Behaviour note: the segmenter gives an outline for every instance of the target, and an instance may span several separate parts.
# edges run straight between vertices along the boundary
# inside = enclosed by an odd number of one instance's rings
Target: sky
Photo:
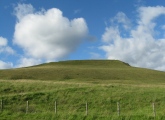
[[[133,66],[158,70],[165,71],[165,4],[164,0],[0,0],[0,69],[6,69],[24,67],[50,62],[56,62],[66,60],[83,60],[90,59],[119,60],[125,62]]]

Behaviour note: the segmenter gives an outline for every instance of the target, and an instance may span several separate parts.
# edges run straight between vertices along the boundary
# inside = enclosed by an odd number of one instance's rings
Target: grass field
[[[141,68],[132,67],[129,65],[120,61],[110,60],[112,61],[104,60],[88,60],[84,61],[65,61],[61,62],[44,64],[36,66],[25,68],[14,69],[8,70],[0,70],[0,99],[3,103],[3,108],[0,108],[0,119],[5,120],[49,120],[56,120],[54,119],[63,120],[111,120],[109,119],[118,120],[164,120],[165,118],[165,72],[158,71]],[[120,104],[120,116],[118,116],[117,107],[117,102],[121,103]],[[153,108],[153,103],[155,103],[155,107],[156,117],[154,117]],[[86,101],[88,104],[88,115],[86,115]],[[57,103],[57,112],[55,115],[55,100]],[[27,100],[29,102],[28,113],[27,110]]]

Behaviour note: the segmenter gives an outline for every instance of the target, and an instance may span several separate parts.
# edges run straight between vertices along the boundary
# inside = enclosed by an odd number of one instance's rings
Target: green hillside
[[[50,63],[40,65],[31,67],[14,69],[8,70],[1,70],[0,73],[0,78],[3,79],[10,79],[14,80],[23,79],[47,80],[67,80],[71,79],[82,80],[110,80],[128,80],[140,82],[164,82],[165,74],[165,72],[162,72],[153,70],[138,68],[133,67],[123,62],[115,60],[85,60],[83,61],[80,60],[76,61],[66,61]]]
[[[65,61],[48,63],[30,67],[5,70],[0,70],[0,120],[164,120],[165,118],[165,93],[164,95],[165,87],[165,72],[141,68],[133,67],[126,63],[115,60],[78,60],[76,61]],[[57,105],[55,114],[55,101]],[[29,104],[27,110],[27,100]],[[88,105],[88,110],[86,107],[86,102]],[[153,102],[155,106],[153,110]]]

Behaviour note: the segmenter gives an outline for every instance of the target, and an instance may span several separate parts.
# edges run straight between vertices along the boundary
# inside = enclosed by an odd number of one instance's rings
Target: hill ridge
[[[68,61],[64,61],[54,62],[46,63],[39,65],[36,66],[52,65],[57,65],[55,64],[64,65],[89,65],[93,66],[91,65],[100,66],[108,66],[106,65],[110,66],[108,65],[112,66],[116,67],[114,66],[118,67],[116,66],[120,67],[119,66],[123,67],[126,66],[131,66],[129,64],[118,60],[66,60]]]
[[[15,80],[25,79],[38,80],[80,80],[84,81],[89,80],[87,81],[96,80],[121,80],[125,80],[137,82],[141,81],[142,82],[164,82],[165,74],[165,72],[164,72],[153,70],[143,68],[139,68],[133,67],[126,63],[121,61],[115,60],[73,60],[71,61],[67,61],[53,62],[39,65],[30,67],[16,69],[4,70],[0,70],[0,79]]]

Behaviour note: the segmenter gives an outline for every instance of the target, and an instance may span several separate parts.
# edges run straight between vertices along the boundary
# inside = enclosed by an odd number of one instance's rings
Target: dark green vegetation
[[[109,119],[118,120],[153,120],[151,119],[164,120],[165,118],[165,86],[165,72],[163,72],[152,70],[132,67],[127,64],[120,61],[96,60],[98,61],[90,60],[84,61],[68,61],[53,63],[44,64],[36,66],[25,68],[14,69],[8,70],[0,70],[0,100],[3,100],[3,109],[0,108],[0,119],[25,120],[52,120],[56,119],[63,120],[111,120]],[[118,116],[117,111],[117,102],[120,102],[120,116]],[[156,103],[155,104],[156,118],[154,118],[152,102]],[[26,115],[26,102],[29,101],[29,107]],[[88,102],[88,114],[86,117],[86,102]],[[55,104],[54,106],[56,100],[57,104],[57,114],[55,114]]]

